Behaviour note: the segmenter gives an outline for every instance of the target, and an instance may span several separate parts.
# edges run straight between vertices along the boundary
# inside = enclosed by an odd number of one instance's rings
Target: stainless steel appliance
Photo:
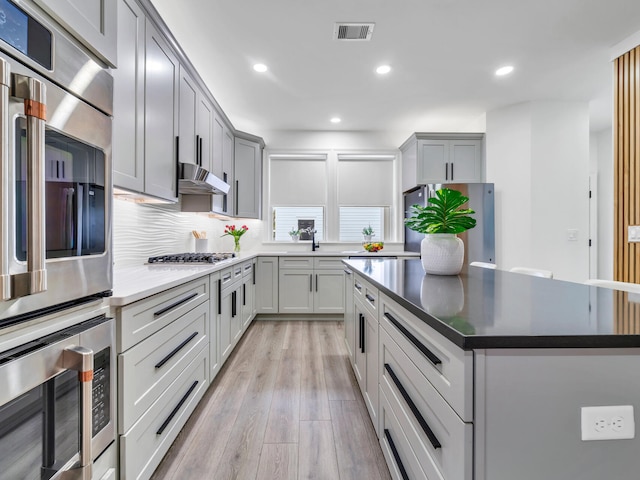
[[[0,166],[1,227],[0,248],[0,327],[19,318],[29,318],[35,312],[72,302],[82,302],[93,295],[108,295],[112,287],[111,230],[111,124],[113,80],[107,69],[80,47],[39,8],[26,0],[0,0]]]
[[[113,320],[102,315],[18,346],[0,354],[0,477],[10,479],[92,479],[92,461],[115,440],[115,334]]]
[[[494,183],[461,183],[459,184],[430,184],[416,187],[404,193],[404,204],[405,220],[410,214],[410,207],[415,204],[423,206],[427,204],[427,199],[435,195],[435,191],[441,188],[448,188],[460,191],[469,199],[467,206],[476,212],[473,216],[477,222],[474,228],[458,235],[465,242],[465,264],[474,261],[479,261],[491,263],[496,263],[495,254],[494,188]],[[420,252],[420,244],[425,235],[405,227],[405,251]]]

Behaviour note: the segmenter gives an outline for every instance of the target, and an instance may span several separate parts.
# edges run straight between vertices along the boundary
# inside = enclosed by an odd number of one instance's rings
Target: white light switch
[[[640,242],[640,226],[628,226],[628,242]]]

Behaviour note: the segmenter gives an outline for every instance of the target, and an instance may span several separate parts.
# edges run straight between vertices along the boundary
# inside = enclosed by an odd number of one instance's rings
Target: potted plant
[[[370,224],[368,227],[363,228],[362,233],[364,238],[364,242],[366,243],[370,243],[375,232],[374,231]]]
[[[232,236],[234,239],[234,252],[240,252],[240,240],[241,236],[245,234],[248,230],[248,226],[244,225],[237,229],[235,225],[226,225],[225,228],[223,236]]]
[[[428,199],[428,206],[413,205],[411,217],[405,220],[406,227],[426,235],[421,244],[421,260],[426,273],[445,275],[457,275],[461,270],[464,258],[464,243],[456,235],[476,226],[476,220],[469,216],[476,211],[461,208],[469,199],[456,190],[444,188],[436,191],[436,196]]]
[[[300,233],[301,233],[299,229],[295,229],[293,226],[292,229],[288,232],[293,242],[298,242],[300,238]]]

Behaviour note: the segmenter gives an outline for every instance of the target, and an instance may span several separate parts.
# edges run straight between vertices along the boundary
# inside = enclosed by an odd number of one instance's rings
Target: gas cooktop
[[[148,262],[150,264],[212,264],[233,258],[235,257],[235,253],[181,253],[179,254],[173,254],[149,257]]]

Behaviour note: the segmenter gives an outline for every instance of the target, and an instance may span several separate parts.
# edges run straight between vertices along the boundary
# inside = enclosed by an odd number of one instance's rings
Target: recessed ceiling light
[[[379,74],[386,74],[390,72],[391,71],[391,67],[388,65],[382,65],[378,67],[377,66],[376,72]]]
[[[258,63],[253,66],[253,69],[257,72],[258,72],[262,73],[267,71],[268,69],[268,67],[266,65]]]
[[[500,76],[508,75],[509,74],[513,72],[514,68],[513,66],[504,66],[496,70],[495,75]]]
[[[330,119],[331,123],[332,123],[336,124],[341,122],[341,118],[338,117],[334,117]]]

